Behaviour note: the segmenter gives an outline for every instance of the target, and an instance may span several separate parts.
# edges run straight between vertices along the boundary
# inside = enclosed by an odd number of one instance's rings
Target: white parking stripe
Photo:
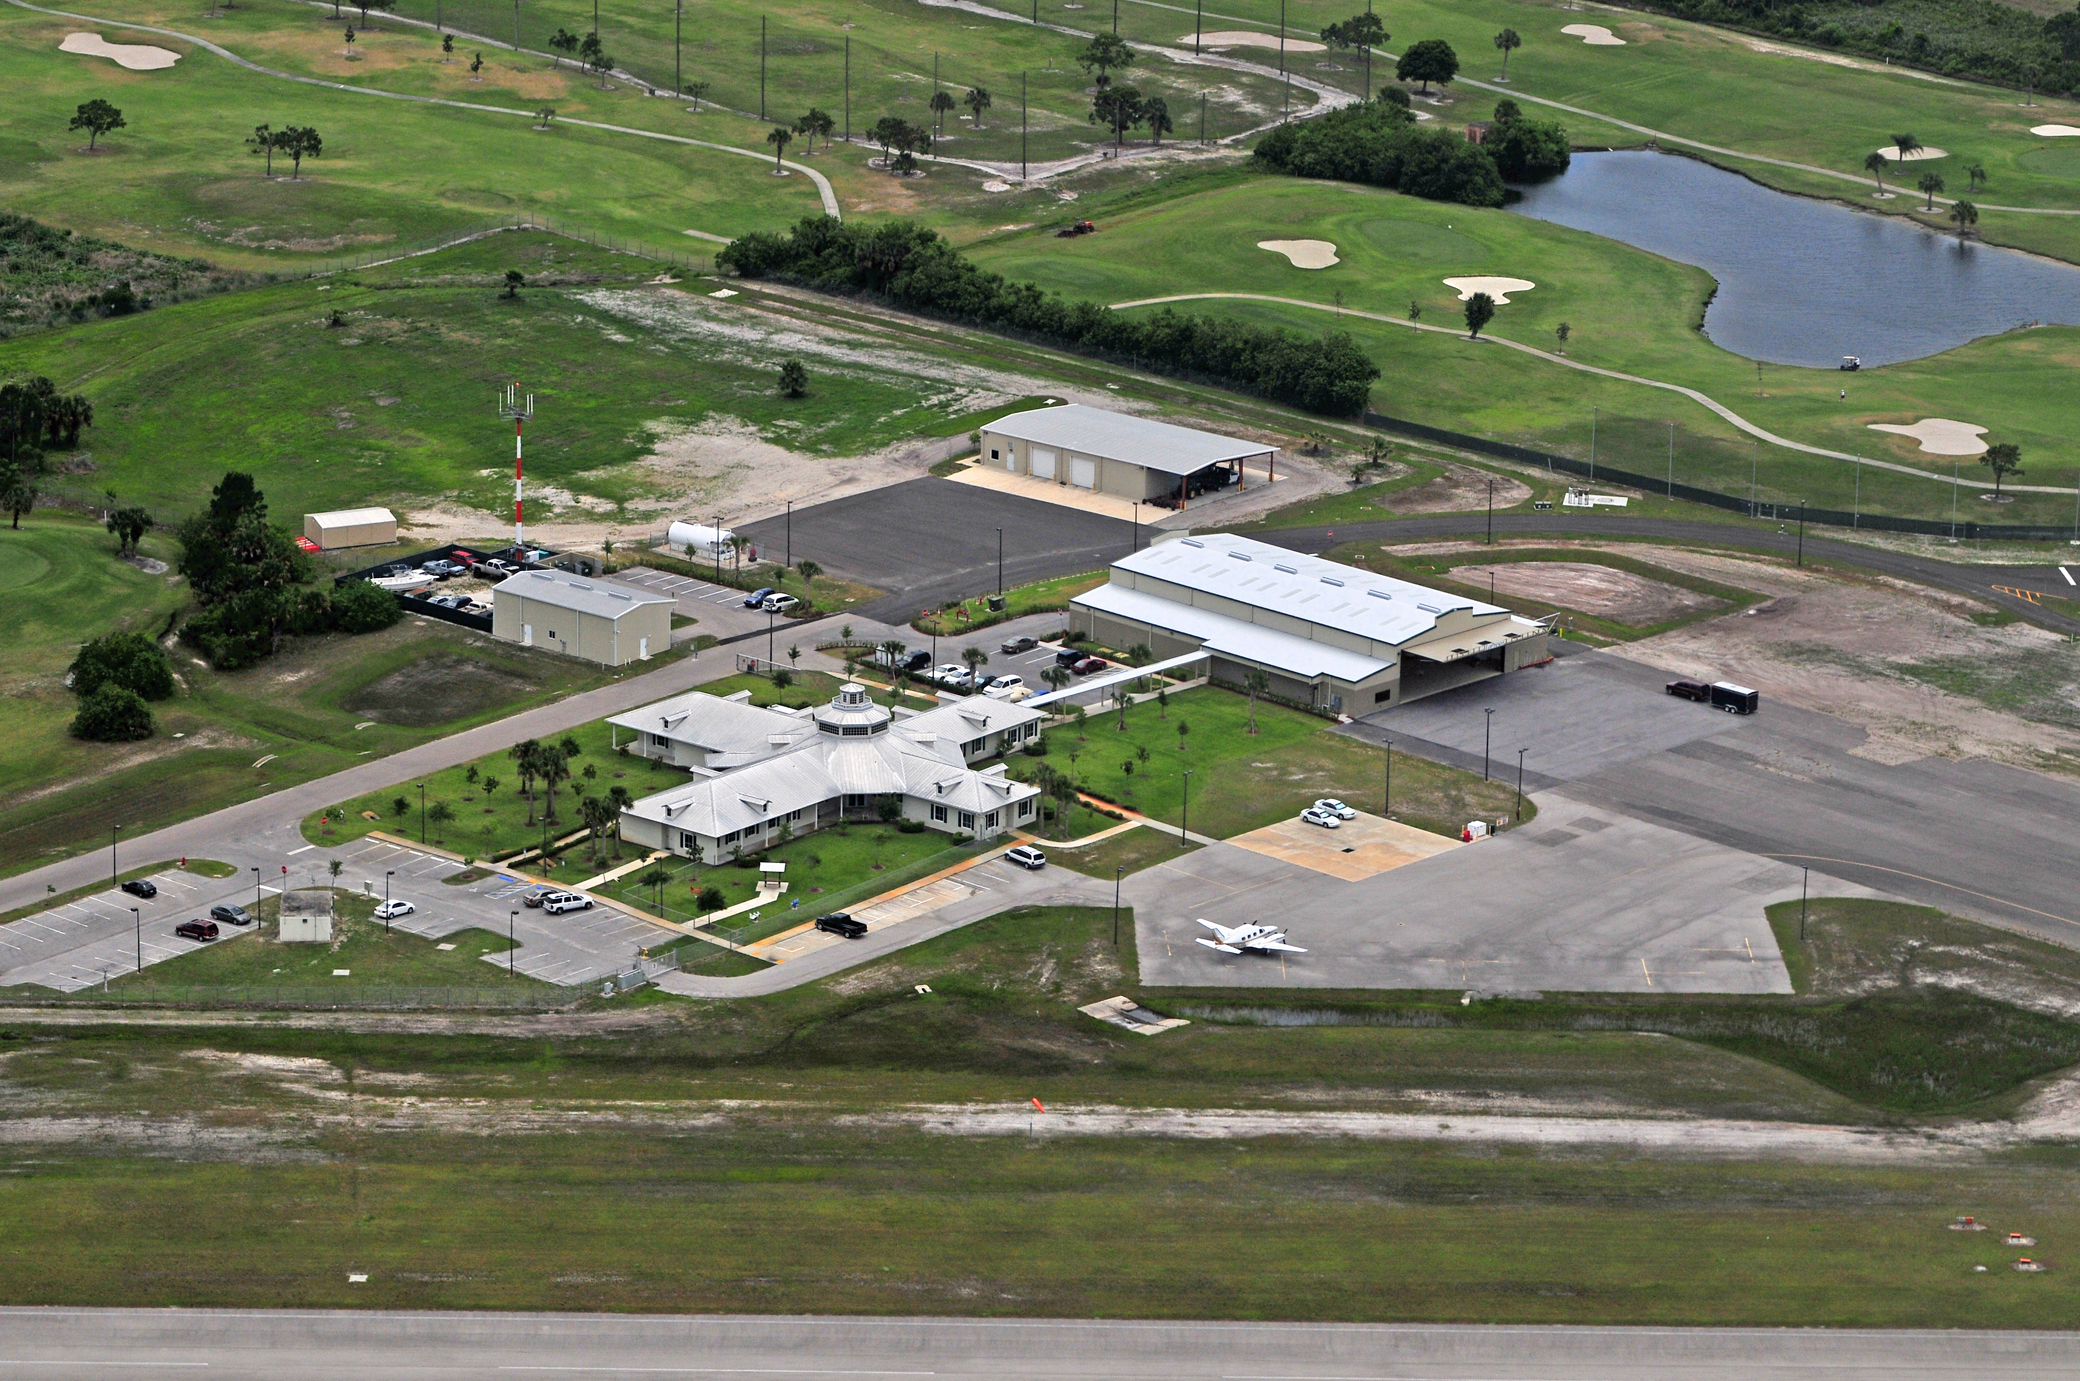
[[[2069,585],[2074,585],[2078,583],[2067,567],[2062,565],[2058,567],[2061,574]]]

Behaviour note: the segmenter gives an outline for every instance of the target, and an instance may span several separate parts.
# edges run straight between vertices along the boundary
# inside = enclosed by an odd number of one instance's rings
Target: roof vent
[[[1296,567],[1280,563],[1275,563],[1274,569],[1280,572],[1291,574],[1297,574],[1298,572]]]
[[[1205,544],[1198,539],[1188,538],[1179,539],[1185,544],[1197,548],[1203,548]]]
[[[1390,600],[1394,597],[1390,592],[1377,589],[1367,591],[1370,596],[1386,600]]]
[[[1332,577],[1324,576],[1320,578],[1321,583],[1341,588],[1345,583],[1343,580]]]
[[[1440,615],[1445,612],[1443,608],[1427,602],[1419,602],[1417,607],[1425,612],[1435,615]]]
[[[588,591],[593,589],[594,587],[588,583],[574,579],[568,582],[571,588]]]
[[[632,602],[632,595],[625,593],[610,591],[608,593],[611,598]]]
[[[1254,559],[1247,554],[1239,551],[1230,550],[1227,554],[1232,558],[1242,560],[1246,562],[1252,561]]]
[[[554,578],[547,572],[537,571],[527,573],[538,579],[550,580]]]

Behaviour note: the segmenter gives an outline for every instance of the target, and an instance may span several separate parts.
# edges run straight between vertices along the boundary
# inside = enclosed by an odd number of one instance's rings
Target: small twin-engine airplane
[[[1202,918],[1197,923],[1213,932],[1218,939],[1198,938],[1197,943],[1227,954],[1238,955],[1248,952],[1267,953],[1307,953],[1305,949],[1287,944],[1283,928],[1269,925],[1255,925],[1236,927],[1224,927]]]

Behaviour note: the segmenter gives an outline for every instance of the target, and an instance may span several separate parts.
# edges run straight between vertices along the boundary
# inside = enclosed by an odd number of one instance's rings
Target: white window
[[[948,810],[943,804],[933,804],[930,809],[932,822],[945,823],[948,818]]]
[[[972,831],[975,827],[975,815],[971,812],[962,811],[959,816],[959,825],[961,829]]]
[[[1033,811],[1033,802],[1031,798],[1018,802],[1017,809],[1017,818],[1022,819],[1030,818]]]
[[[1000,812],[993,811],[986,814],[984,822],[986,829],[995,830],[999,825]]]
[[[999,448],[992,448],[990,452],[990,458],[994,461],[1001,459]]]

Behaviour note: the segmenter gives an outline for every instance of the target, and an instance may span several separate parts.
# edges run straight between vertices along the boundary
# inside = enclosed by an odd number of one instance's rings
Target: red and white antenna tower
[[[520,395],[517,383],[507,387],[499,401],[499,413],[502,418],[511,419],[515,425],[515,479],[514,494],[516,553],[524,547],[522,442],[524,425],[534,414],[533,394]]]

